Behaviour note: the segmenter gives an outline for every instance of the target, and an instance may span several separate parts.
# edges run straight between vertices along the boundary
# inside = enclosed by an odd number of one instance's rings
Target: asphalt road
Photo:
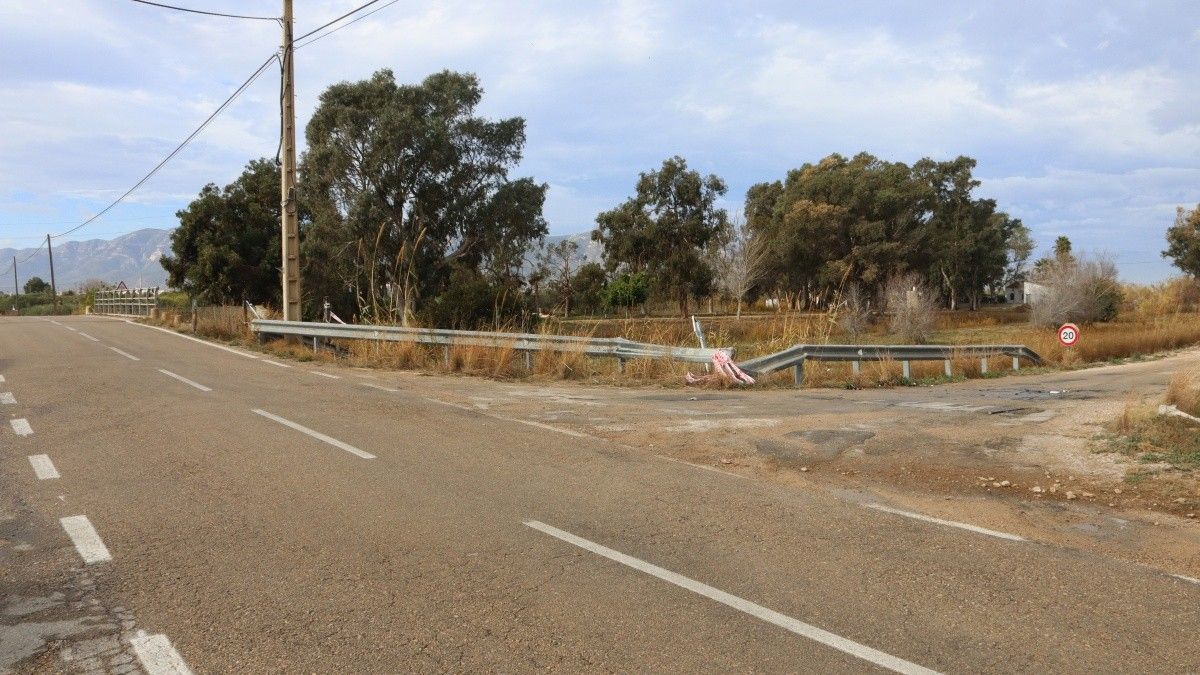
[[[347,368],[309,366],[224,350],[148,327],[97,317],[0,319],[0,672],[296,672],[351,673],[523,671],[726,672],[1184,672],[1200,670],[1200,585],[1121,560],[914,519],[830,496],[668,461],[647,450],[442,403],[417,377],[398,387]]]

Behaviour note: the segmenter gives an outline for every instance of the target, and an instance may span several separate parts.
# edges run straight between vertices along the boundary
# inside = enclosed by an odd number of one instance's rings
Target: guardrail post
[[[910,363],[907,359],[902,362],[902,375],[903,379],[907,380],[911,379],[910,370]]]
[[[860,375],[861,367],[861,362],[856,360],[852,362],[852,366],[853,374],[856,378]]]
[[[988,366],[987,357],[981,357],[981,374],[986,374],[988,371]]]
[[[1013,355],[1012,360],[1012,369],[1017,372],[1020,368],[1019,357]]]
[[[524,353],[525,366],[527,373],[533,373],[533,363],[532,352],[527,349]]]
[[[618,372],[622,374],[625,372],[625,359],[621,357],[617,357],[618,367]]]
[[[946,378],[952,377],[952,368],[950,359],[944,359],[944,370]]]
[[[451,364],[450,351],[450,345],[443,345],[443,351],[444,363],[447,368],[449,368]]]
[[[804,375],[805,359],[802,359],[793,366],[793,377],[795,385],[802,387],[804,382]]]

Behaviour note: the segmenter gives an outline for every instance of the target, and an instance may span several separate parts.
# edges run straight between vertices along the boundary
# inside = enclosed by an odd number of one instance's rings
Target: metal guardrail
[[[721,351],[732,357],[732,350],[723,349],[676,347],[636,342],[620,338],[596,338],[534,334],[418,328],[356,324],[340,324],[254,319],[250,321],[251,330],[260,335],[298,336],[305,338],[343,339],[406,342],[444,346],[447,362],[451,346],[479,346],[524,352],[529,366],[531,353],[536,351],[575,352],[591,357],[616,358],[623,370],[625,361],[635,359],[665,359],[694,363],[710,363],[714,352]]]
[[[982,372],[986,373],[988,369],[988,359],[1002,356],[1011,357],[1013,370],[1019,369],[1022,357],[1035,365],[1042,363],[1041,356],[1024,345],[838,345],[834,344],[814,345],[799,344],[776,353],[755,358],[738,364],[741,369],[756,375],[767,374],[791,367],[796,384],[803,384],[804,363],[809,360],[820,361],[853,362],[855,376],[859,373],[862,361],[877,361],[892,360],[901,362],[903,377],[907,380],[910,376],[910,361],[943,361],[946,377],[952,376],[952,360],[959,358],[980,358]]]
[[[158,306],[159,287],[146,288],[111,290],[99,290],[95,292],[92,308],[92,313],[123,316],[149,316]]]

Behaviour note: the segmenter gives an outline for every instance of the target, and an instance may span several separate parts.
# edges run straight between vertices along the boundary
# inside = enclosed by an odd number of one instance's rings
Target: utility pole
[[[284,321],[301,321],[300,263],[299,256],[298,220],[296,197],[296,148],[294,95],[293,40],[293,0],[283,0],[282,89],[281,113],[282,117],[281,134],[282,165],[281,170],[282,202],[281,216],[282,272],[282,298]]]
[[[19,296],[18,275],[17,268],[17,259],[15,255],[13,257],[13,268],[14,290],[14,295],[13,310],[17,311],[17,299]]]
[[[50,270],[53,304],[55,311],[57,311],[58,305],[58,298],[56,288],[54,265],[52,249],[51,237],[48,233],[46,238],[48,250]]]

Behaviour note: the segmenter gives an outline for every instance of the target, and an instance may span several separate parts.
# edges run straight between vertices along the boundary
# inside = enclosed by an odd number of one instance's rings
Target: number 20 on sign
[[[1058,338],[1061,344],[1066,347],[1071,347],[1078,341],[1080,334],[1078,327],[1074,324],[1068,323],[1061,326],[1058,330]]]

